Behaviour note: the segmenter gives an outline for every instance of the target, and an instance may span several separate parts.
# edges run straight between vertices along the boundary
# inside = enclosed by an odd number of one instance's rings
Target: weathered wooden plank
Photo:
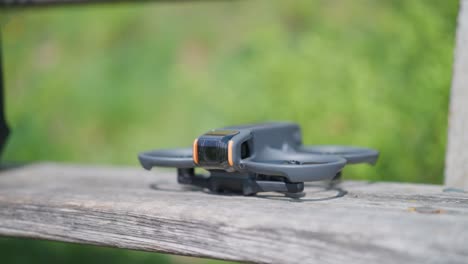
[[[468,0],[460,0],[460,7],[456,38],[456,46],[454,58],[454,65],[451,91],[449,121],[448,140],[446,157],[445,180],[445,185],[450,186],[468,189],[468,97]]]
[[[297,200],[271,195],[252,197],[215,195],[196,189],[184,188],[176,183],[175,171],[157,171],[147,172],[139,168],[78,166],[43,163],[2,170],[0,174],[0,235],[38,238],[160,252],[242,261],[281,263],[393,263],[397,262],[430,263],[468,263],[468,193],[452,189],[444,190],[442,186],[411,184],[356,182],[345,182],[338,188],[326,189],[319,185],[307,184],[307,197]]]

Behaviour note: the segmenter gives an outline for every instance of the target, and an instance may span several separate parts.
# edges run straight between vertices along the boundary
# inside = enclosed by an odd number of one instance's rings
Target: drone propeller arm
[[[291,182],[298,182],[315,181],[331,179],[345,166],[346,160],[342,158],[334,156],[320,156],[310,155],[308,160],[303,159],[297,160],[293,160],[286,156],[286,159],[278,160],[243,160],[242,163],[247,170],[258,174],[282,176],[286,178]]]
[[[138,159],[143,167],[148,170],[155,166],[166,167],[187,168],[191,168],[195,167],[192,156],[192,148],[180,148],[178,149],[157,150],[153,151],[143,152],[138,155]]]
[[[377,161],[379,156],[379,152],[373,149],[358,147],[350,146],[328,145],[318,145],[314,146],[301,146],[298,150],[299,152],[304,153],[320,155],[326,156],[333,155],[337,155],[342,157],[346,159],[348,164],[367,163],[371,165],[375,165]]]

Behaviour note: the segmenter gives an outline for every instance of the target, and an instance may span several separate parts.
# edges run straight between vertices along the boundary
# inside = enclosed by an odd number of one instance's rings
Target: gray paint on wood
[[[171,170],[147,172],[139,168],[82,166],[41,163],[0,171],[0,235],[37,238],[116,247],[223,259],[270,263],[394,263],[398,262],[427,263],[468,263],[468,193],[455,189],[444,190],[442,186],[392,183],[345,182],[338,188],[326,189],[319,185],[307,184],[307,195],[301,202],[279,196],[265,195],[258,197],[248,197],[210,194],[197,189],[185,188],[177,184],[175,172]]]
[[[468,189],[468,0],[461,0],[460,3],[456,41],[456,46],[454,60],[454,69],[451,92],[449,119],[448,142],[447,147],[445,177],[445,185],[450,186]]]

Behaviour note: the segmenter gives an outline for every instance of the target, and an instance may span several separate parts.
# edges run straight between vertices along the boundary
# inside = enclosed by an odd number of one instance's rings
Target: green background
[[[123,4],[0,11],[5,66],[7,117],[13,131],[3,155],[3,160],[24,162],[42,160],[80,163],[137,165],[136,153],[146,149],[190,146],[193,139],[207,130],[228,125],[278,120],[296,121],[302,126],[305,144],[345,144],[369,146],[380,150],[381,157],[376,167],[360,166],[345,169],[345,178],[428,183],[441,183],[443,178],[449,96],[458,0],[370,1],[282,1],[256,1]],[[97,263],[108,260],[114,263],[179,262],[207,262],[205,260],[112,249],[13,239],[0,239],[0,252],[5,263],[50,263],[77,262]]]

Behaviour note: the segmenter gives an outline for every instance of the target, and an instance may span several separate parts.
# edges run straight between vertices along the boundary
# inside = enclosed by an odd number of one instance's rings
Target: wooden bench
[[[0,174],[0,234],[6,235],[54,240],[222,259],[269,263],[294,263],[313,262],[342,263],[350,260],[354,263],[420,263],[435,262],[462,263],[468,261],[468,192],[434,185],[385,183],[358,181],[348,181],[335,188],[325,188],[317,184],[307,184],[307,198],[298,200],[277,196],[260,195],[256,197],[214,195],[195,189],[186,189],[177,183],[173,171],[158,171],[148,172],[138,168],[85,166],[43,163],[15,167],[3,170]]]
[[[461,0],[451,99],[449,134],[447,152],[445,186],[357,181],[348,181],[332,188],[318,184],[307,184],[307,197],[300,200],[264,194],[253,197],[213,195],[202,190],[184,187],[176,183],[175,172],[159,170],[148,172],[140,168],[93,166],[44,163],[5,167],[0,171],[0,235],[44,239],[221,259],[265,263],[295,263],[316,262],[339,263],[393,263],[397,262],[428,263],[468,263],[468,161],[468,0]],[[5,1],[8,5],[37,4],[52,4],[58,2],[89,2],[76,0],[33,0],[29,1]]]

